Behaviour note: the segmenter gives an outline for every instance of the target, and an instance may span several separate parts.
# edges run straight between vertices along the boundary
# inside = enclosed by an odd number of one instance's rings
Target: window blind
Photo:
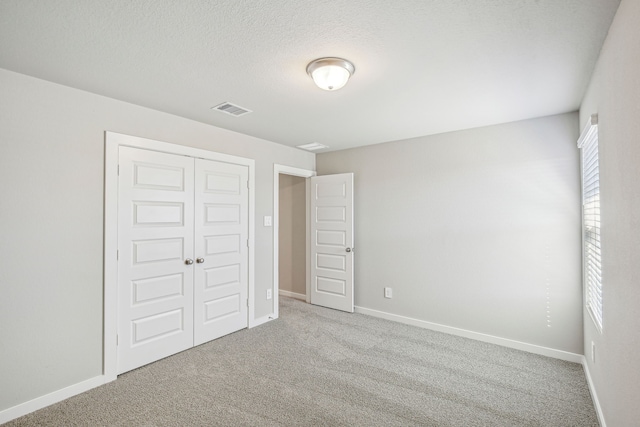
[[[584,276],[586,299],[586,306],[599,330],[602,330],[603,323],[602,306],[602,280],[600,226],[600,201],[599,178],[598,135],[597,115],[592,115],[589,123],[582,133],[577,145],[581,150],[582,178],[583,230]]]

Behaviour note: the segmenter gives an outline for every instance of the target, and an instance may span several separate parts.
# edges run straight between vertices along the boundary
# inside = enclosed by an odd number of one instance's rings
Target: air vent
[[[228,102],[223,103],[216,106],[212,107],[212,109],[231,115],[237,117],[250,113],[253,111]]]
[[[330,148],[327,146],[316,142],[308,144],[296,146],[298,148],[309,151],[315,151],[327,148]]]

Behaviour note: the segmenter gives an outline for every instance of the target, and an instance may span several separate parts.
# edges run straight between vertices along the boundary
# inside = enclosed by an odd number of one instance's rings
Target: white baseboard
[[[0,412],[0,425],[22,416],[82,393],[104,384],[108,382],[105,376],[101,375],[64,388],[34,399],[4,410]]]
[[[306,295],[289,291],[283,290],[279,290],[279,294],[280,296],[289,297],[306,302]]]
[[[355,312],[423,328],[485,342],[554,358],[581,364],[583,359],[582,355],[536,345],[508,339],[462,329],[439,324],[393,314],[376,310],[355,306]]]
[[[582,358],[582,363],[586,378],[589,389],[599,422],[601,427],[606,427],[606,424],[604,416],[591,376],[587,362],[586,358],[584,355]]]

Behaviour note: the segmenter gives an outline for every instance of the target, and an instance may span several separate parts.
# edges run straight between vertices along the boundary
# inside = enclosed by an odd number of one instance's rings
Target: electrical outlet
[[[596,359],[596,349],[595,344],[592,340],[591,347],[591,358],[593,363],[595,363]]]
[[[391,299],[393,297],[393,293],[392,288],[388,287],[385,287],[384,290],[384,297],[387,298]]]
[[[269,288],[266,292],[266,299],[268,300],[272,299],[272,290],[270,289]]]

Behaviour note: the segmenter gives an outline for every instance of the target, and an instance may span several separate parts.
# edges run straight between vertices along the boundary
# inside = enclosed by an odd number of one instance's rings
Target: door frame
[[[117,378],[117,320],[118,300],[117,296],[118,264],[118,174],[119,146],[126,146],[171,154],[175,154],[240,165],[248,167],[249,185],[248,237],[249,241],[248,260],[248,327],[251,328],[257,325],[254,309],[255,305],[255,249],[255,160],[216,152],[107,131],[105,135],[104,239],[103,326],[103,374],[106,382],[113,381]]]
[[[273,213],[273,284],[272,292],[273,296],[273,319],[279,318],[279,175],[283,174],[301,177],[306,179],[306,242],[306,302],[310,303],[310,255],[309,250],[310,234],[310,214],[309,210],[310,196],[309,192],[310,188],[309,178],[316,175],[316,171],[287,166],[286,165],[274,164]]]

